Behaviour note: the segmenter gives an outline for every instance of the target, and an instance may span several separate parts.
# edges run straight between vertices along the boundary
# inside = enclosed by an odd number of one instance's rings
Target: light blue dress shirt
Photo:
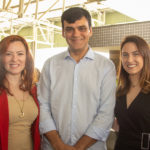
[[[66,144],[73,145],[84,135],[87,135],[99,141],[87,150],[106,150],[106,144],[105,142],[108,136],[113,121],[114,115],[115,98],[116,82],[116,77],[115,66],[110,60],[98,54],[96,54],[90,47],[87,53],[78,63],[70,56],[68,51],[62,53],[52,57],[47,60],[44,65],[38,85],[38,96],[40,107],[40,130],[41,134],[45,133],[52,130],[57,130],[61,138]],[[49,143],[45,137],[42,142],[43,150],[50,150],[52,149]]]

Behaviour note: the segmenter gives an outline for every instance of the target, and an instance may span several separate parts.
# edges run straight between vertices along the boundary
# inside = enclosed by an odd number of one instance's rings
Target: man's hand
[[[57,131],[56,130],[52,130],[54,131],[47,132],[45,135],[48,140],[53,148],[55,150],[85,150],[91,146],[95,143],[96,143],[97,140],[85,135],[81,137],[77,143],[73,146],[68,145],[63,142],[60,137]]]
[[[90,137],[86,135],[82,136],[79,140],[74,146],[76,149],[77,150],[85,150],[90,147],[97,142],[97,140]]]
[[[72,146],[65,144],[64,143],[61,139],[57,131],[56,130],[52,130],[54,131],[47,132],[45,135],[48,140],[53,148],[55,150],[76,150],[76,148]]]

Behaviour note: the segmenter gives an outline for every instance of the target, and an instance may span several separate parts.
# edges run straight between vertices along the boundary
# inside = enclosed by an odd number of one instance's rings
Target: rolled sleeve
[[[93,138],[94,139],[96,139],[102,141],[106,141],[107,138],[110,131],[111,130],[106,130],[98,128],[94,126],[92,126],[87,130],[86,135]]]
[[[52,130],[56,130],[55,123],[54,125],[53,120],[47,119],[49,120],[46,120],[42,122],[41,121],[39,126],[40,130],[40,133],[43,134],[47,132]]]
[[[50,79],[49,70],[48,66],[49,68],[49,62],[47,61],[44,66],[42,72],[40,79],[37,85],[38,101],[39,101],[40,109],[40,123],[39,125],[40,133],[43,134],[47,132],[52,130],[56,130],[55,122],[54,122],[50,109],[50,82],[51,84]]]
[[[106,67],[107,69],[104,75],[101,87],[100,107],[99,108],[97,114],[92,123],[87,130],[85,134],[95,139],[102,141],[106,141],[107,138],[109,134],[110,130],[111,129],[114,118],[114,113],[115,101],[116,83],[116,73],[114,65],[110,65],[112,66]]]

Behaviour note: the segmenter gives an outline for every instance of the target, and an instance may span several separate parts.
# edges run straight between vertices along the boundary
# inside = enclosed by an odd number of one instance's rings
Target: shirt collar
[[[93,60],[94,58],[94,53],[91,47],[90,46],[86,54],[83,59],[89,59]],[[65,54],[65,59],[71,58],[69,51],[68,49]]]

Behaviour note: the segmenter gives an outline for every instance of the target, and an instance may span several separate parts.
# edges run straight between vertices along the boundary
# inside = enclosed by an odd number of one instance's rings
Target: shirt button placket
[[[74,144],[76,140],[74,132],[75,134],[76,130],[76,126],[75,128],[76,121],[75,117],[76,119],[76,115],[77,107],[76,109],[77,96],[77,92],[78,88],[77,90],[78,85],[77,80],[78,82],[78,72],[79,64],[77,64],[75,65],[74,74],[74,78],[73,93],[72,108],[72,119],[71,134],[71,144]]]

